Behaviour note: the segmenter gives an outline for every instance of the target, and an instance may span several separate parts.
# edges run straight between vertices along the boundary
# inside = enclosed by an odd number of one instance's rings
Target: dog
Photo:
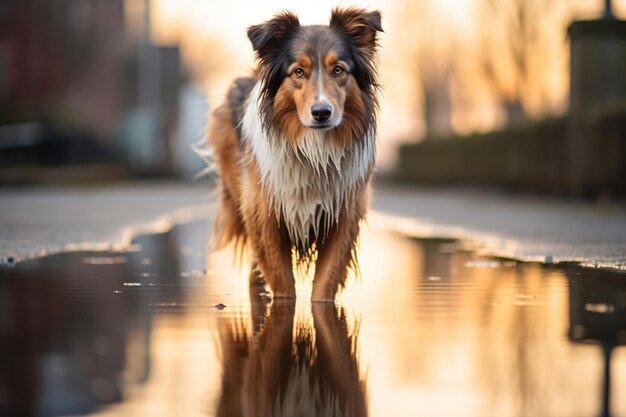
[[[332,9],[329,25],[302,26],[295,14],[284,11],[267,22],[249,27],[247,33],[256,57],[257,67],[253,77],[235,79],[224,103],[214,111],[208,130],[208,139],[220,177],[220,198],[215,227],[216,244],[218,248],[233,244],[248,248],[252,259],[251,284],[268,283],[274,297],[295,298],[294,265],[316,264],[311,299],[315,301],[334,301],[337,293],[344,285],[350,268],[357,270],[356,248],[361,220],[365,217],[376,148],[376,118],[379,90],[377,67],[378,33],[383,31],[380,12],[351,7]]]

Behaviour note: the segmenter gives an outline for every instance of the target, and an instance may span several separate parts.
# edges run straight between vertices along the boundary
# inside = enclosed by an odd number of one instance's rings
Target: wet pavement
[[[585,202],[543,197],[508,194],[494,190],[410,187],[402,187],[375,183],[368,224],[374,230],[394,230],[417,237],[444,237],[464,240],[464,247],[487,254],[548,263],[575,261],[586,265],[626,271],[626,205],[622,202]],[[0,190],[0,265],[64,251],[118,249],[126,247],[132,238],[139,234],[169,230],[174,225],[202,219],[211,220],[215,213],[217,193],[209,182],[191,184],[180,182],[154,181],[78,187],[39,187]]]
[[[545,265],[480,256],[451,239],[417,239],[375,228],[363,230],[361,242],[361,279],[352,279],[336,305],[309,303],[310,282],[299,281],[297,302],[272,301],[261,287],[248,292],[246,266],[234,267],[231,253],[208,251],[209,221],[194,221],[164,232],[136,237],[124,250],[113,252],[70,252],[24,261],[12,267],[0,264],[0,415],[5,416],[347,416],[626,416],[626,333],[626,274],[582,268],[573,264]]]
[[[174,225],[210,217],[213,212],[214,188],[208,183],[189,184],[181,182],[153,181],[75,186],[8,188],[0,190],[0,263],[10,263],[65,251],[118,249],[126,247],[131,239],[138,234],[168,230]]]
[[[524,194],[517,194],[500,190],[439,187],[400,187],[387,184],[375,188],[373,206],[382,216],[392,216],[391,223],[395,229],[420,237],[429,236],[448,237],[462,239],[473,248],[483,253],[545,263],[578,262],[588,266],[626,271],[626,203],[615,201],[599,201],[593,202]]]

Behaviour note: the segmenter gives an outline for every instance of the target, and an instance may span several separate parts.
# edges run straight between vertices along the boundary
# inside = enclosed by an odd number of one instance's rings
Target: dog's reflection
[[[223,367],[222,394],[217,407],[217,416],[223,417],[342,416],[358,417],[367,415],[365,396],[365,381],[360,379],[357,354],[358,325],[350,326],[344,310],[331,304],[316,304],[311,307],[313,326],[309,317],[295,316],[296,309],[293,301],[274,300],[271,305],[253,296],[252,311],[254,329],[250,332],[246,331],[245,318],[223,321],[220,327]]]

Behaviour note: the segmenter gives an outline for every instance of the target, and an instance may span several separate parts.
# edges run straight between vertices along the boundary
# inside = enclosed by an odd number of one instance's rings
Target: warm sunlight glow
[[[220,102],[233,77],[249,74],[254,65],[252,52],[245,34],[247,26],[264,21],[280,10],[290,10],[296,13],[304,24],[327,24],[331,7],[356,5],[380,9],[383,13],[383,25],[385,32],[381,37],[381,76],[383,91],[379,128],[380,142],[378,164],[382,169],[392,165],[397,144],[404,141],[415,141],[425,134],[428,121],[424,115],[425,83],[433,83],[430,87],[439,99],[446,97],[442,106],[435,108],[435,133],[445,134],[454,132],[464,134],[501,127],[508,119],[502,107],[504,99],[518,99],[528,116],[536,118],[562,114],[567,109],[568,87],[568,51],[566,27],[576,17],[599,16],[602,6],[598,0],[582,0],[569,5],[563,1],[550,3],[550,8],[529,19],[541,28],[543,38],[528,54],[532,59],[528,66],[529,75],[521,86],[516,85],[516,74],[502,44],[504,36],[500,31],[516,27],[516,23],[507,21],[495,11],[492,17],[484,14],[489,2],[477,0],[414,1],[406,0],[374,0],[367,2],[324,0],[313,2],[287,2],[283,0],[222,2],[212,2],[192,0],[152,0],[153,36],[156,42],[168,44],[180,43],[187,65],[196,71],[196,80],[206,85],[211,108]],[[486,71],[480,54],[487,54],[487,61],[496,62],[493,75]],[[618,16],[626,10],[626,0],[615,0],[613,9]],[[490,18],[500,19],[495,27]],[[197,70],[206,66],[205,72]]]

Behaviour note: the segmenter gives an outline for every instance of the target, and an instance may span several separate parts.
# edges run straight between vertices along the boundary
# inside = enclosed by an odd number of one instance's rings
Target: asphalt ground
[[[494,191],[467,189],[400,187],[378,183],[374,188],[370,213],[366,227],[384,229],[414,237],[433,237],[457,239],[469,248],[486,254],[547,263],[575,261],[587,266],[626,270],[626,205],[609,202],[592,203],[515,195]],[[147,182],[94,187],[51,187],[0,190],[0,262],[9,263],[68,250],[101,249],[105,250],[123,248],[135,235],[167,230],[175,225],[213,217],[215,210],[216,191],[207,183]]]

